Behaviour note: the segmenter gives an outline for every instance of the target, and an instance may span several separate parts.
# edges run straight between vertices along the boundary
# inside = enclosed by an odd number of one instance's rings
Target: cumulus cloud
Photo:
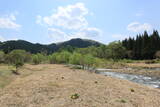
[[[16,20],[16,16],[13,14],[9,14],[11,15],[7,15],[4,17],[0,17],[0,28],[3,29],[16,29],[16,30],[20,28],[22,26],[20,25],[15,22]]]
[[[77,29],[85,27],[89,24],[88,23],[85,17],[89,12],[88,11],[88,10],[83,3],[77,3],[73,5],[63,6],[65,7],[60,6],[55,10],[57,11],[50,16],[47,16],[43,17],[39,15],[40,16],[37,16],[36,24],[37,23],[42,24],[42,23],[49,26],[53,26],[53,25],[62,27],[68,29]]]
[[[48,34],[51,39],[54,39],[54,42],[58,42],[71,39],[74,38],[94,38],[101,35],[102,33],[103,32],[99,29],[94,27],[89,27],[88,20],[87,22],[86,15],[90,15],[90,13],[88,9],[87,9],[83,3],[76,3],[76,4],[65,6],[60,6],[56,9],[55,10],[53,14],[49,16],[44,16],[38,15],[36,18],[36,23],[42,25],[47,28]]]
[[[57,40],[61,39],[62,38],[66,38],[67,36],[68,35],[59,29],[52,28],[48,28],[48,32],[49,36],[56,39]]]
[[[142,24],[138,22],[133,22],[131,23],[127,26],[127,30],[135,32],[138,32],[146,30],[148,31],[152,29],[152,26],[150,24],[146,23]]]

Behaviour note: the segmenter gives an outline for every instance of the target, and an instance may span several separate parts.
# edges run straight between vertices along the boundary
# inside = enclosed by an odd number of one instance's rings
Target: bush
[[[71,95],[71,99],[78,99],[79,98],[79,94],[75,93],[76,94]]]
[[[146,59],[145,64],[153,64],[157,62],[154,60],[147,60]]]
[[[106,64],[104,59],[96,58],[95,57],[94,66],[95,67],[106,67]]]
[[[88,67],[94,66],[92,65],[95,63],[95,59],[92,55],[88,54],[89,55],[84,55],[83,58],[82,65]]]
[[[5,59],[5,53],[2,51],[0,51],[0,63],[4,63]]]
[[[71,53],[67,51],[64,51],[60,52],[60,53],[58,57],[59,63],[69,63],[69,59],[71,55]]]
[[[70,60],[71,53],[67,51],[63,51],[61,52],[55,53],[49,56],[49,61],[51,64],[56,63],[69,63],[69,58]]]
[[[32,55],[31,54],[27,52],[25,56],[24,62],[31,62],[32,60]]]
[[[69,61],[71,64],[80,65],[82,64],[82,60],[83,58],[81,54],[79,53],[75,53],[77,52],[73,53],[73,55],[71,55]]]
[[[58,53],[55,53],[49,56],[49,63],[52,64],[58,63]]]
[[[26,51],[22,50],[14,50],[10,52],[6,57],[6,62],[9,64],[11,64],[15,66],[16,67],[16,71],[17,71],[19,67],[23,66],[25,62],[26,54],[27,54]]]
[[[32,62],[35,64],[40,64],[41,61],[40,60],[37,55],[33,55],[32,58]]]
[[[111,59],[109,58],[114,59],[115,59],[115,60],[124,58],[126,54],[126,49],[123,47],[121,42],[114,42],[110,43],[108,46],[107,44],[106,50],[106,54],[107,52],[106,57],[107,59]]]
[[[124,60],[119,60],[119,62],[126,63],[133,63],[134,61],[135,60],[127,59],[122,59]]]
[[[32,57],[32,62],[35,64],[39,64],[46,60],[46,57],[43,55],[39,53],[38,54],[34,54]]]

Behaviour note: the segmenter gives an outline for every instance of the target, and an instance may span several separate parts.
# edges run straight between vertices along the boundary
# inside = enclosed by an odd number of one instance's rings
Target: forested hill
[[[37,43],[35,44],[27,41],[21,40],[14,40],[2,42],[0,42],[0,50],[5,51],[3,52],[7,53],[15,49],[20,49],[28,51],[26,52],[35,53],[39,53],[44,52],[49,54],[54,52],[60,49],[61,48],[70,47],[81,48],[85,48],[91,46],[100,46],[101,44],[101,43],[91,40],[77,38],[75,39],[71,39],[71,40],[59,43],[55,44],[57,43],[48,44],[50,45],[45,45]]]

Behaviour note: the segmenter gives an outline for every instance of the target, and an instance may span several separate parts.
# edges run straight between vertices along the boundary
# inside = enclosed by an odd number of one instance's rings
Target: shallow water
[[[127,80],[137,83],[142,84],[156,88],[160,88],[160,76],[159,78],[157,77],[151,77],[140,75],[136,75],[123,73],[113,72],[106,72],[112,70],[110,69],[102,69],[104,70],[100,69],[97,69],[98,72],[99,70],[98,74],[99,74],[105,75],[113,77]]]

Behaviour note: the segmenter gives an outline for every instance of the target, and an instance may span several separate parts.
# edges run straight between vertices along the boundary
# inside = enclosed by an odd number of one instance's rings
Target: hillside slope
[[[92,73],[86,71],[70,69],[68,67],[64,67],[64,65],[49,65],[25,65],[21,71],[21,75],[17,79],[0,91],[0,103],[1,107],[158,107],[160,104],[160,90],[147,87],[143,86],[123,80],[121,80]],[[79,95],[79,99],[71,99],[71,95],[76,93]],[[131,93],[131,89],[135,91]],[[22,74],[25,73],[25,75]]]
[[[56,51],[61,48],[63,48],[67,46],[70,46],[78,48],[85,48],[91,46],[98,46],[102,45],[101,43],[91,40],[82,39],[78,38],[74,39],[72,39],[68,41],[66,41],[59,43],[54,43],[46,45],[37,43],[35,44],[27,41],[21,40],[14,40],[10,41],[0,42],[0,50],[2,50],[6,53],[7,53],[15,49],[20,49],[28,51],[26,52],[34,53],[38,53],[43,52],[52,53]]]

